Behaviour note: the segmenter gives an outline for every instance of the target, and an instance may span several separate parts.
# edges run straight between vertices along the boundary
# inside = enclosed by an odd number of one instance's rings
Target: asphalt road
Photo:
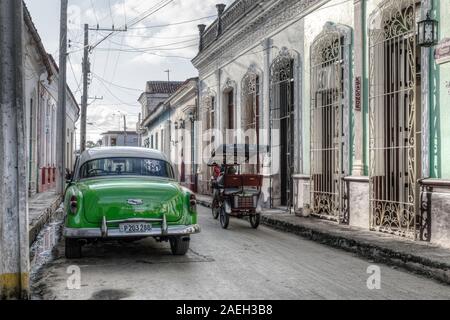
[[[381,265],[381,289],[369,290],[366,283],[369,277],[367,270],[372,263],[345,252],[302,239],[296,236],[262,227],[257,230],[251,229],[248,222],[241,220],[231,220],[230,229],[226,231],[221,229],[218,221],[212,219],[209,209],[199,207],[202,233],[192,237],[191,249],[186,257],[175,257],[171,255],[169,245],[165,243],[157,243],[151,239],[125,244],[116,243],[91,245],[83,248],[84,259],[68,261],[63,256],[64,250],[62,242],[56,247],[56,259],[43,267],[33,282],[33,297],[48,299],[224,299],[429,299],[450,299],[450,287],[428,279],[386,266]],[[76,284],[67,272],[72,265],[81,271],[81,288],[69,290],[67,284]]]

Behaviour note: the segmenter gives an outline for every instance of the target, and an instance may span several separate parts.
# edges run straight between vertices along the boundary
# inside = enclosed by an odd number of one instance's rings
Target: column
[[[366,0],[355,0],[354,7],[354,20],[355,24],[354,33],[354,86],[354,95],[353,99],[354,103],[354,125],[353,129],[354,135],[354,155],[352,173],[353,176],[364,176],[364,118],[363,107],[364,99],[364,76],[365,44],[364,39],[365,29],[364,2]]]

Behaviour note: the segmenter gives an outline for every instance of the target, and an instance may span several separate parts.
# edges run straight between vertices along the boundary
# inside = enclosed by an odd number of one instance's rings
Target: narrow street
[[[56,248],[56,259],[43,267],[32,284],[34,299],[206,299],[393,299],[449,299],[450,287],[428,279],[381,265],[381,290],[369,290],[366,285],[368,277],[367,270],[371,263],[342,251],[304,240],[296,236],[261,227],[258,231],[251,229],[246,221],[232,219],[229,231],[222,230],[218,221],[213,220],[208,209],[199,206],[202,233],[192,237],[191,249],[186,257],[173,257],[167,244],[158,244],[152,240],[146,240],[135,243],[121,244],[100,244],[84,247],[84,259],[69,261],[64,258],[63,241]],[[69,266],[78,266],[81,270],[81,288],[77,290],[67,290],[68,270]]]

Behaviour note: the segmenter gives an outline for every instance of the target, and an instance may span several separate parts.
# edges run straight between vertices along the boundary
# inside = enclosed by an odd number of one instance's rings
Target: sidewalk
[[[353,253],[376,262],[395,266],[450,284],[450,250],[422,242],[417,242],[402,238],[338,224],[313,218],[303,218],[279,212],[267,211],[262,215],[262,224],[274,229],[295,234],[304,238]],[[198,195],[197,200],[200,205],[210,207],[212,198],[208,196]]]
[[[30,245],[35,241],[39,233],[42,229],[51,219],[60,205],[62,200],[61,196],[57,195],[54,190],[49,190],[49,191],[42,193],[37,194],[29,199],[29,237]]]

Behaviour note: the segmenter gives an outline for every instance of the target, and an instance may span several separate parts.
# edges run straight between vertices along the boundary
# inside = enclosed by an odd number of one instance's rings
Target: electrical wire
[[[143,47],[139,48],[126,44],[120,44],[111,40],[109,40],[112,44],[119,45],[131,48],[131,49],[140,50],[149,50],[163,48],[175,45],[192,43],[193,42],[195,41],[197,44],[198,40],[196,39],[188,39],[190,40],[185,40],[176,42],[168,43],[160,45],[156,45],[149,47]]]
[[[93,0],[90,0],[91,7],[93,11],[97,24],[98,26],[99,24],[99,22],[95,7],[93,3]]]
[[[122,89],[138,92],[142,93],[143,91],[144,90],[133,88],[132,88],[120,85],[113,83],[102,78],[96,74],[94,73],[92,73],[95,78],[104,82],[108,84]]]
[[[125,102],[116,96],[108,87],[103,80],[102,80],[98,78],[97,79],[102,86],[106,89],[109,94],[120,103],[123,105],[135,107],[139,106],[138,103],[129,103]]]
[[[127,17],[126,4],[126,0],[123,0],[123,7],[124,15],[125,27],[127,24]]]
[[[193,22],[200,21],[207,19],[211,19],[212,18],[217,17],[217,15],[211,15],[213,16],[208,16],[196,19],[178,22],[170,23],[171,24],[157,25],[140,27],[128,28],[131,30],[147,29],[160,28],[173,26],[191,23]]]
[[[138,17],[132,20],[133,21],[130,25],[130,27],[133,26],[149,17],[150,16],[164,8],[173,2],[175,0],[163,0],[153,7],[152,8],[156,7],[160,4],[163,4],[152,11],[150,10],[152,9],[147,10],[144,16],[141,18]],[[117,31],[113,31],[94,45],[90,47],[90,52],[107,39],[113,35],[117,33]]]
[[[118,66],[119,61],[121,56],[121,52],[119,50],[117,57],[113,70],[112,76],[111,80],[114,81],[116,73]],[[123,46],[124,38],[122,35],[120,48],[124,47]]]
[[[166,3],[165,1],[161,1],[159,4],[163,3],[162,5],[153,11],[152,11],[136,21],[132,22],[128,27],[132,27],[140,22],[144,20],[155,13],[166,7],[173,2],[175,1],[173,0],[166,0]],[[156,7],[158,5],[157,3]]]
[[[110,15],[112,23],[113,27],[114,25],[114,19],[112,10],[111,1],[112,0],[108,0],[109,10]]]
[[[172,48],[166,48],[146,49],[138,49],[140,48],[132,49],[122,49],[118,48],[106,49],[98,49],[98,51],[104,51],[117,52],[136,53],[147,53],[155,51],[176,51],[191,48],[197,47],[197,44],[192,44],[192,45],[180,47]]]
[[[68,59],[69,63],[72,73],[72,74],[77,85],[77,89],[74,91],[74,95],[75,94],[81,91],[80,89],[81,87],[81,78],[79,82],[75,74],[71,59],[70,60],[70,56],[68,56]]]
[[[147,39],[166,40],[180,39],[187,38],[192,38],[192,40],[197,39],[199,38],[198,34],[194,34],[182,36],[166,37],[158,37],[146,35],[139,35],[127,34],[127,38],[143,38]]]

